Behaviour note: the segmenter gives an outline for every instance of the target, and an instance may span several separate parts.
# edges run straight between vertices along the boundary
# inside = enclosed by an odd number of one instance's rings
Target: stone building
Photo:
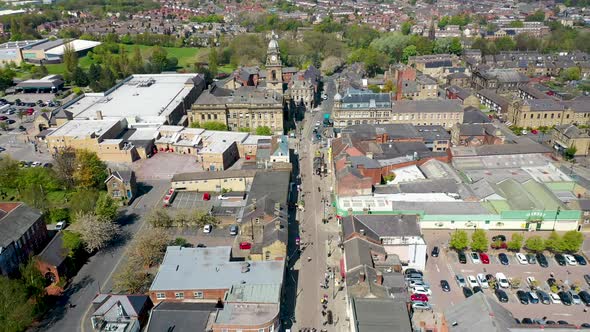
[[[374,93],[370,91],[358,90],[350,88],[343,97],[338,92],[334,97],[334,106],[333,115],[335,128],[343,128],[351,125],[366,124],[377,124],[390,123],[391,117],[391,95],[388,93]]]

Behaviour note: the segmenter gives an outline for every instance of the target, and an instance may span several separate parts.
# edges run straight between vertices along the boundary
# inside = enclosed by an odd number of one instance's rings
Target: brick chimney
[[[377,271],[376,279],[376,283],[379,285],[382,285],[383,283],[383,273],[381,271]]]

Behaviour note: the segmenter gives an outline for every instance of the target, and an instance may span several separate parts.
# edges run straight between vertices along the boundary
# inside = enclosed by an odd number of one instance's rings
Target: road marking
[[[472,273],[476,271],[472,270],[465,270],[461,269],[460,271],[463,273]]]
[[[435,264],[435,265],[437,272],[441,273],[440,272],[440,270],[437,264]]]
[[[562,314],[555,314],[553,315],[560,316],[573,316],[573,314],[564,313]]]

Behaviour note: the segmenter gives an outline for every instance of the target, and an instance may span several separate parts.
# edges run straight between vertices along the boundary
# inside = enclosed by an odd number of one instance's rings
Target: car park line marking
[[[439,274],[440,272],[440,268],[439,270],[438,264],[435,264],[436,269]]]
[[[476,271],[472,270],[465,270],[461,269],[460,271],[464,273],[472,273]]]
[[[561,316],[573,316],[573,314],[564,313],[562,314],[557,313],[559,314],[554,314],[552,315]]]

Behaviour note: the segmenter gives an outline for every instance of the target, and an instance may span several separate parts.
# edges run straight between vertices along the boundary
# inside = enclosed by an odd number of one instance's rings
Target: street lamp
[[[559,205],[558,207],[555,215],[553,227],[553,231],[555,231],[556,222],[559,214],[560,214],[561,208]]]

